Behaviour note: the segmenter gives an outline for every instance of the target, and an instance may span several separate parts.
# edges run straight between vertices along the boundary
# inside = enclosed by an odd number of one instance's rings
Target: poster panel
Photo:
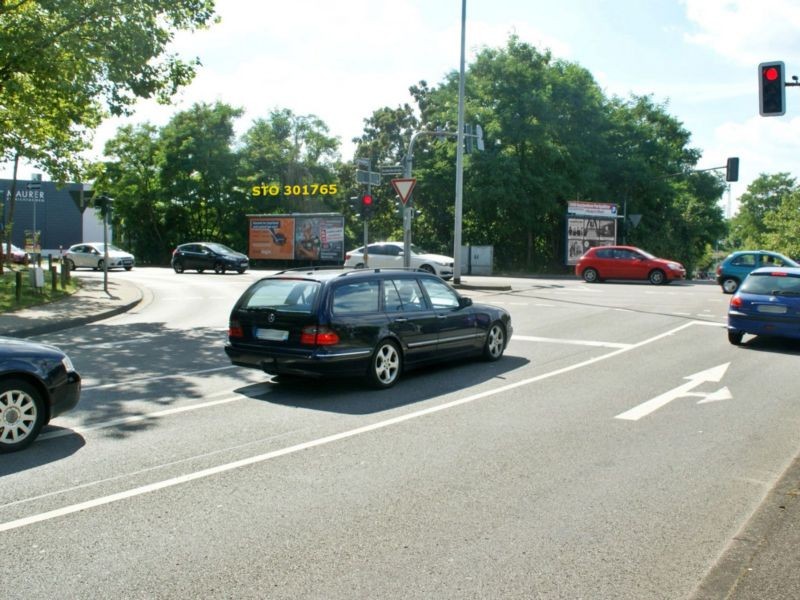
[[[342,216],[317,216],[303,217],[297,216],[296,220],[294,246],[296,260],[317,260],[342,262],[344,254],[344,221]]]
[[[275,260],[290,260],[295,258],[294,242],[295,238],[295,219],[291,217],[271,217],[250,217],[250,228],[248,256],[250,259]]]
[[[568,217],[567,222],[566,251],[567,255],[566,260],[566,265],[575,265],[582,254],[592,247],[612,245],[616,244],[617,230],[617,219]]]

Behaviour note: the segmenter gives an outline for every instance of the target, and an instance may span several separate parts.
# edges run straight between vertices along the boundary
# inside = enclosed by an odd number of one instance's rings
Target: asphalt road
[[[60,346],[69,353],[86,383],[79,410],[58,418],[28,451],[0,458],[0,535],[6,556],[0,567],[2,598],[96,598],[588,598],[672,599],[689,597],[796,455],[800,408],[793,387],[799,344],[751,338],[741,349],[729,345],[722,325],[728,298],[714,285],[585,284],[576,280],[511,280],[512,292],[464,292],[476,300],[505,306],[512,314],[515,332],[505,357],[497,363],[470,361],[410,373],[392,390],[377,392],[356,381],[277,384],[263,374],[230,366],[222,349],[230,306],[256,274],[175,274],[165,269],[138,269],[113,276],[131,278],[148,289],[145,301],[132,312],[96,324],[37,338]]]

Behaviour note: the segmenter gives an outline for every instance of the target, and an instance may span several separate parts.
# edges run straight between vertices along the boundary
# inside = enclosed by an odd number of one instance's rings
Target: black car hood
[[[27,356],[35,355],[38,356],[49,356],[60,360],[64,353],[55,346],[33,342],[17,338],[0,337],[0,358]]]

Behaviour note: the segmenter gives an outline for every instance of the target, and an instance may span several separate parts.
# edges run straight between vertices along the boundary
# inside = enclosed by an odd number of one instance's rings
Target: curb
[[[3,334],[10,337],[26,338],[60,331],[106,319],[128,311],[133,308],[141,302],[143,298],[141,292],[139,292],[139,297],[135,300],[128,303],[96,314],[84,317],[77,317],[53,322],[48,324],[11,331]]]

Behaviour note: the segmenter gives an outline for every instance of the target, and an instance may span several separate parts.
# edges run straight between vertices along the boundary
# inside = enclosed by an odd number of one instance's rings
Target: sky
[[[466,63],[483,47],[504,47],[511,33],[542,50],[549,49],[556,58],[577,63],[590,71],[607,96],[651,95],[692,134],[690,145],[703,153],[698,169],[724,166],[728,157],[740,157],[739,179],[721,202],[728,215],[736,209],[737,199],[760,173],[787,172],[800,179],[800,87],[787,88],[787,114],[780,117],[760,117],[758,107],[757,64],[773,60],[785,61],[787,78],[800,73],[800,0],[466,0]],[[318,115],[340,141],[343,160],[354,157],[352,139],[362,134],[364,122],[377,108],[412,103],[408,88],[423,79],[433,87],[459,68],[462,1],[454,0],[216,0],[220,22],[207,30],[177,35],[172,49],[185,58],[198,57],[202,64],[193,83],[178,93],[172,106],[164,107],[149,101],[140,102],[133,117],[109,119],[95,132],[93,158],[101,158],[105,142],[125,123],[166,124],[175,113],[196,103],[221,101],[246,110],[236,125],[240,135],[258,118],[267,117],[272,109],[287,108],[299,115]],[[11,164],[0,165],[0,177],[10,177]],[[26,165],[19,174],[23,179],[36,170]]]

